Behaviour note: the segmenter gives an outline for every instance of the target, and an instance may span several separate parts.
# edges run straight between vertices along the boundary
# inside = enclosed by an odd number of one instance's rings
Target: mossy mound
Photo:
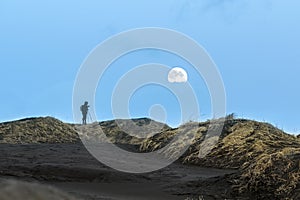
[[[29,118],[11,122],[0,123],[0,143],[18,144],[35,143],[70,143],[75,142],[79,140],[78,136],[72,125],[67,124],[60,121],[54,118],[50,117],[41,117],[37,118]]]

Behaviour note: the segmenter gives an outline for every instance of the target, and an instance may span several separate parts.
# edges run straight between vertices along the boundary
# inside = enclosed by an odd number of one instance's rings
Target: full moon
[[[171,83],[182,83],[187,82],[188,78],[187,73],[183,68],[177,67],[175,67],[171,69],[168,74],[168,81]]]

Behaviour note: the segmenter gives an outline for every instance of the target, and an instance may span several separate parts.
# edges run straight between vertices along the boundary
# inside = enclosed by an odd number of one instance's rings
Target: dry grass
[[[226,168],[239,168],[244,165],[248,166],[258,158],[262,154],[269,154],[277,152],[284,148],[289,147],[299,147],[299,143],[294,136],[289,135],[278,129],[269,124],[252,121],[238,122],[226,131],[230,133],[226,137],[221,140],[208,156],[203,159],[199,159],[193,156],[194,160],[190,158],[190,162],[195,163],[201,163],[207,166],[210,166]]]
[[[165,157],[170,158],[174,158],[179,157],[183,150],[184,155],[182,157],[182,158],[189,154],[191,150],[191,145],[197,144],[202,142],[204,138],[204,134],[207,130],[207,128],[203,126],[200,126],[200,124],[195,122],[189,122],[175,129],[169,129],[162,132],[152,137],[143,140],[140,146],[140,151],[144,152],[155,151],[166,147],[162,152]]]
[[[42,117],[38,118],[32,118],[20,120],[12,122],[0,123],[0,143],[18,144],[35,143],[70,143],[78,141],[78,136],[76,132],[72,126],[64,123],[56,119],[49,117]]]
[[[274,196],[279,199],[299,199],[300,183],[300,148],[285,148],[277,152],[269,154],[263,154],[258,157],[256,162],[252,163],[249,167],[241,169],[243,172],[241,177],[237,186],[238,192],[242,194],[242,193],[249,192],[253,194],[258,198],[262,199],[273,198]]]
[[[248,120],[231,120],[226,122],[220,138],[215,136],[204,139],[207,135],[207,130],[213,126],[217,131],[219,123],[197,123],[187,124],[177,129],[167,131],[153,138],[150,138],[144,141],[141,146],[144,151],[151,151],[159,149],[166,145],[176,134],[180,130],[189,127],[190,135],[196,136],[190,147],[181,159],[185,163],[220,168],[232,168],[241,170],[240,176],[235,180],[231,180],[234,187],[234,191],[236,195],[243,195],[252,196],[257,199],[300,199],[300,182],[300,139],[294,136],[287,134],[280,130],[269,124]],[[170,150],[175,152],[181,144],[176,144]],[[185,144],[188,140],[182,138],[181,143]],[[210,152],[212,145],[214,148]]]
[[[235,191],[240,195],[247,194],[259,199],[299,199],[300,189],[300,142],[295,136],[289,135],[269,124],[252,121],[246,121],[237,123],[227,130],[230,133],[218,143],[209,155],[203,158],[195,157],[195,155],[189,155],[189,162],[201,165],[226,168],[235,168],[240,169],[241,175],[234,184]]]

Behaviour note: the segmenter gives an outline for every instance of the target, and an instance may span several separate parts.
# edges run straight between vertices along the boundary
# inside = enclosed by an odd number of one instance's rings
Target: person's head
[[[89,102],[85,101],[84,105],[88,105],[88,103]]]

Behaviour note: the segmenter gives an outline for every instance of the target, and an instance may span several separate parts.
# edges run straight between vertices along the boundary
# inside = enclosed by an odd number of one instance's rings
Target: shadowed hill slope
[[[134,136],[137,135],[141,135],[139,134],[148,135],[146,136],[151,135],[166,131],[172,128],[170,128],[170,127],[165,124],[152,120],[148,118],[139,118],[130,120],[126,119],[122,119],[112,120],[101,122],[99,124],[101,128],[106,135],[110,140],[112,143],[121,144],[129,144],[140,145],[144,139],[145,138],[141,138]]]

